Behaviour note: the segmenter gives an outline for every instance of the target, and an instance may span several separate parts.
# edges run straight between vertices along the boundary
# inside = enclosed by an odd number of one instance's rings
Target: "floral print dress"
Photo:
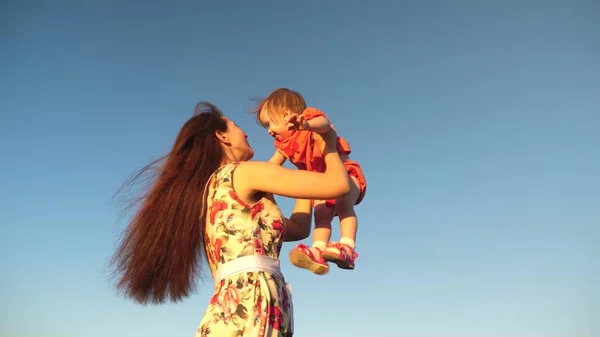
[[[262,255],[278,259],[285,233],[285,220],[276,204],[270,199],[265,197],[250,206],[238,198],[232,184],[233,172],[239,163],[230,163],[219,168],[208,183],[208,189],[205,243],[211,273],[214,277],[218,266],[240,257],[252,255]],[[227,277],[215,285],[215,290],[195,337],[233,337],[237,336],[266,337],[283,337],[292,336],[291,327],[293,323],[291,301],[284,280],[267,272],[253,271]]]

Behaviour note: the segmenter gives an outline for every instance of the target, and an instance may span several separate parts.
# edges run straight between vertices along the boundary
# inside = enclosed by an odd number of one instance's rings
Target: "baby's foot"
[[[290,261],[294,266],[305,269],[309,270],[314,273],[320,275],[325,275],[329,270],[329,266],[325,261],[322,256],[322,252],[319,248],[313,247],[309,247],[303,244],[298,244],[294,249],[290,251],[289,256]]]
[[[358,258],[358,255],[352,247],[346,244],[338,243],[329,243],[324,251],[322,255],[324,260],[335,263],[339,268],[351,270],[355,268],[355,259]]]

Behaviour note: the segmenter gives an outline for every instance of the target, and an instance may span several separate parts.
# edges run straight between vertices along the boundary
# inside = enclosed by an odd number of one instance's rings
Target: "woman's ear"
[[[231,145],[231,143],[227,134],[227,133],[217,130],[215,134],[218,140],[222,143],[227,145]]]

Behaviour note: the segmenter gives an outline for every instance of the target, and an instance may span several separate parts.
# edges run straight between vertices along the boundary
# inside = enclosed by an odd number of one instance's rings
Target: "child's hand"
[[[286,124],[288,126],[288,130],[308,130],[309,126],[308,121],[305,120],[304,116],[303,116],[299,114],[293,114],[287,119]]]

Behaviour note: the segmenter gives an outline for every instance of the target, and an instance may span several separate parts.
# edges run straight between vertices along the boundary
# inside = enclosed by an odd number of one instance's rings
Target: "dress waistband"
[[[219,266],[214,276],[215,282],[217,284],[223,279],[228,277],[246,272],[250,272],[259,271],[268,272],[284,281],[284,278],[280,268],[280,261],[271,257],[259,255],[250,255],[237,258]]]

